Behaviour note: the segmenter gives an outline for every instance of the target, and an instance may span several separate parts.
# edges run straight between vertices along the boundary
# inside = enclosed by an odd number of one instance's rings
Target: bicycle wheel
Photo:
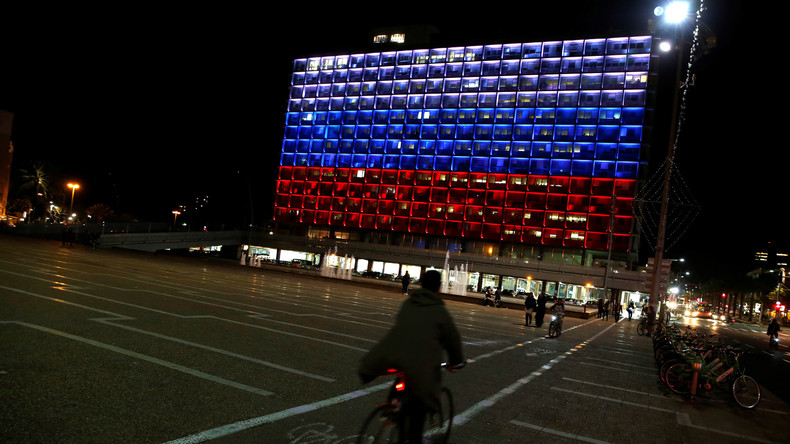
[[[400,443],[400,427],[397,420],[393,416],[390,406],[386,405],[380,405],[373,410],[368,416],[364,422],[356,441],[357,444],[390,443]]]
[[[451,392],[445,387],[443,387],[440,394],[440,411],[428,414],[426,418],[425,432],[425,436],[431,438],[433,443],[442,444],[447,442],[450,435],[454,413],[454,406]]]
[[[685,361],[680,358],[676,358],[665,360],[667,361],[663,362],[658,371],[660,379],[662,382],[666,383],[666,376],[667,372],[672,365]]]
[[[645,324],[640,322],[636,327],[638,335],[642,336],[646,334],[646,326]]]
[[[678,394],[686,394],[690,393],[691,377],[691,368],[689,364],[685,362],[680,362],[670,366],[666,372],[665,377],[665,382],[669,389]]]
[[[549,325],[549,329],[548,331],[549,337],[553,337],[557,335],[556,327],[554,323],[552,323]]]
[[[732,393],[735,400],[741,407],[749,409],[754,408],[759,403],[761,396],[759,386],[755,380],[749,376],[745,375],[736,376],[732,386]]]

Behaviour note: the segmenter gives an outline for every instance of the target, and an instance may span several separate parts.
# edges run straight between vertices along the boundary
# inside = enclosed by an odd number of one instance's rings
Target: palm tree
[[[49,197],[49,179],[45,166],[41,163],[32,163],[29,168],[20,169],[21,177],[22,182],[20,186],[21,191],[29,190],[30,194],[30,199],[33,205],[33,209],[29,219],[41,218],[45,214],[44,207],[42,203],[42,199]]]

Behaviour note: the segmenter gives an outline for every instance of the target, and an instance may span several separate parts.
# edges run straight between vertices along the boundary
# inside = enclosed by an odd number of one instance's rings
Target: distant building
[[[11,169],[13,157],[13,145],[11,139],[12,126],[14,114],[6,111],[0,110],[0,220],[6,219],[6,209],[7,205],[11,174]]]
[[[783,248],[771,242],[766,245],[766,246],[755,251],[754,258],[754,265],[762,269],[775,269],[779,268],[790,269],[788,265],[790,262],[790,248]]]

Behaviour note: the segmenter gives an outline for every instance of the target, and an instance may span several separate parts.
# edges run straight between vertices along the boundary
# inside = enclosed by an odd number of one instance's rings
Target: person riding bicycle
[[[421,443],[423,427],[427,413],[439,410],[441,385],[441,366],[446,352],[449,371],[464,362],[460,335],[443,301],[436,294],[441,286],[441,274],[434,270],[428,270],[420,279],[421,288],[412,292],[402,305],[393,327],[361,360],[358,373],[363,383],[369,382],[390,369],[399,369],[404,373],[407,386],[410,390],[410,405],[406,406],[410,426],[407,432],[411,442]]]
[[[548,309],[554,313],[556,321],[561,329],[562,324],[562,320],[565,315],[565,306],[562,298],[557,298],[556,302]],[[551,326],[554,320],[554,317],[549,326],[549,332],[551,335]]]
[[[769,347],[774,346],[778,346],[774,341],[774,337],[778,338],[778,332],[781,330],[778,322],[776,318],[774,318],[769,325],[767,331],[768,336],[769,334]]]
[[[556,314],[558,314],[564,316],[565,308],[565,306],[562,298],[558,298],[554,304],[548,309],[551,310]]]

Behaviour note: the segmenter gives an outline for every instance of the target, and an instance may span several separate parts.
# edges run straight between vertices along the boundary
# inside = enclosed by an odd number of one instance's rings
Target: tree
[[[115,215],[114,211],[108,206],[104,204],[99,203],[91,206],[86,211],[89,216],[97,222],[102,222],[106,221],[111,218]]]
[[[32,206],[32,211],[28,218],[29,221],[39,220],[46,215],[46,211],[43,202],[50,195],[49,184],[49,178],[44,165],[40,163],[32,163],[28,168],[20,169],[21,179],[20,191],[25,191],[29,192],[30,199]]]
[[[776,292],[780,277],[778,274],[769,271],[758,269],[749,274],[752,279],[751,282],[751,288],[754,294],[757,294],[762,305],[761,314],[761,319],[764,312],[770,301],[776,299]]]

